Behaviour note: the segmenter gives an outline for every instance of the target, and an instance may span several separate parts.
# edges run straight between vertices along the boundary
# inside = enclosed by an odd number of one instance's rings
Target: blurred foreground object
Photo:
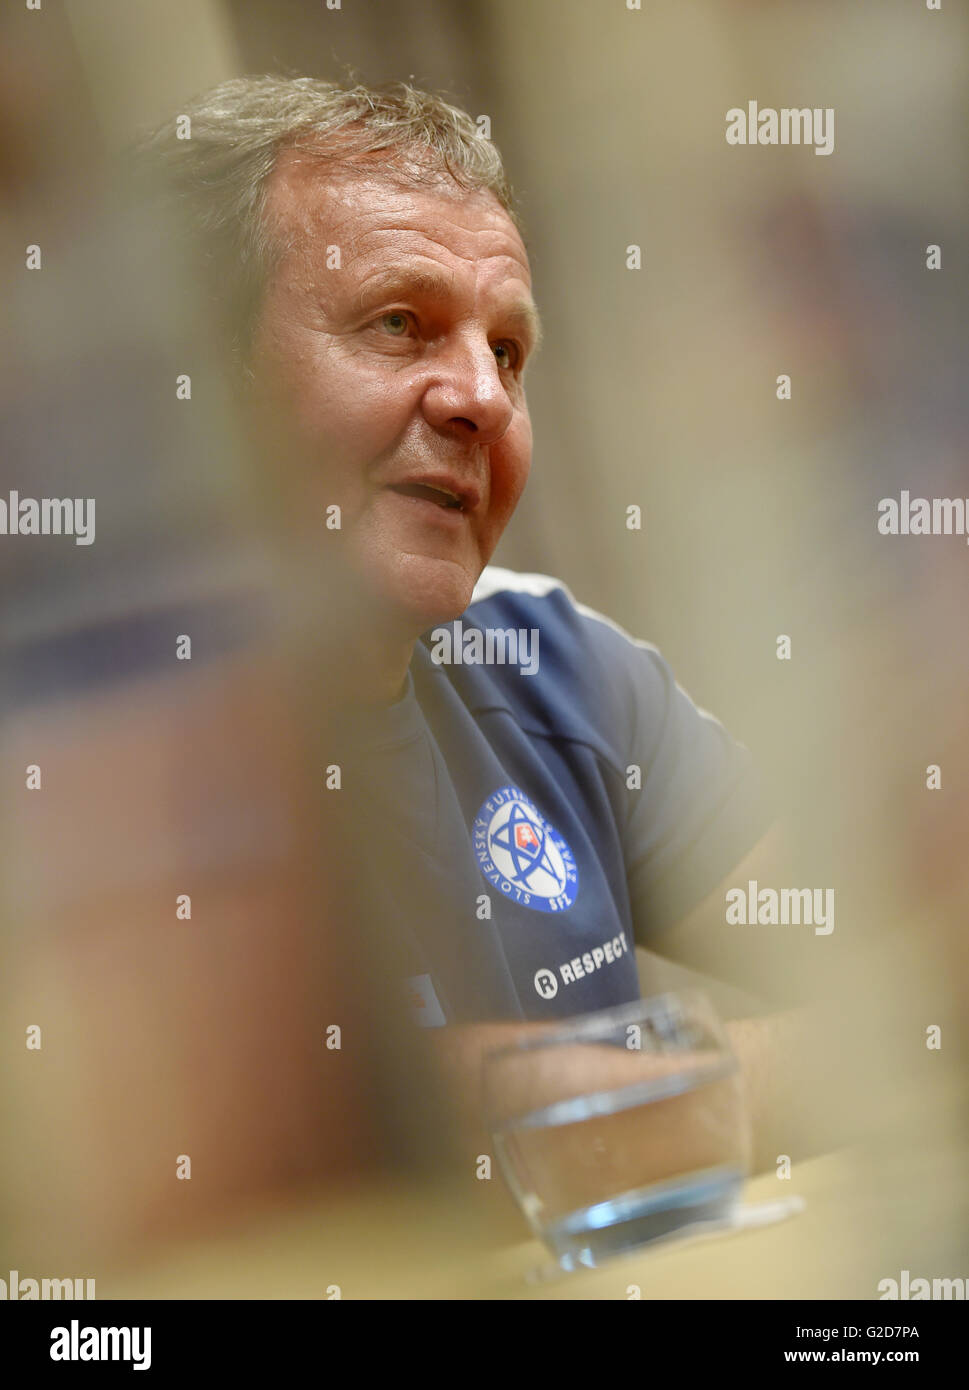
[[[279,531],[269,480],[262,487],[220,351],[220,329],[187,264],[165,250],[177,229],[125,195],[105,165],[83,78],[63,22],[51,14],[41,35],[7,13],[4,69],[14,79],[0,108],[0,230],[4,303],[0,496],[85,499],[94,527],[87,545],[66,534],[4,536],[0,542],[2,637],[3,990],[5,1126],[1,1159],[0,1250],[5,1266],[38,1275],[97,1275],[106,1263],[146,1258],[166,1242],[222,1229],[262,1206],[373,1177],[391,1166],[399,1180],[447,1154],[411,1033],[371,965],[373,918],[347,847],[356,838],[344,812],[324,798],[328,597],[313,556]]]

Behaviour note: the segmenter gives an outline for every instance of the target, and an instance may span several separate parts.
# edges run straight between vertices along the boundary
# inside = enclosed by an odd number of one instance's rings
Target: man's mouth
[[[422,499],[436,504],[444,509],[465,510],[464,502],[458,495],[446,489],[425,484],[415,483],[403,483],[405,484],[391,485],[390,489],[402,495]]]

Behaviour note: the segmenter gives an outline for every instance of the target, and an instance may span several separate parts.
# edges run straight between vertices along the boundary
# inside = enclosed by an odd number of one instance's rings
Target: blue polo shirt
[[[358,713],[333,753],[366,841],[382,851],[367,858],[380,918],[377,934],[387,933],[416,1021],[432,1027],[454,1022],[554,1019],[633,1001],[640,995],[634,948],[637,943],[662,952],[662,934],[717,886],[769,826],[770,816],[747,750],[680,688],[659,652],[582,605],[554,578],[488,567],[461,619],[430,630],[416,644],[403,697],[391,707]]]

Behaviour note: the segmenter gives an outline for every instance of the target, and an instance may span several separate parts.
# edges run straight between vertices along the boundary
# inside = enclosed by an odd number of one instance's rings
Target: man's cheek
[[[322,399],[318,394],[304,398],[301,404],[299,429],[304,445],[310,449],[315,460],[331,474],[345,477],[355,473],[362,482],[370,464],[377,459],[393,441],[394,431],[380,413],[380,402],[362,399],[349,388],[345,394],[327,392]]]
[[[523,493],[530,471],[530,436],[524,440],[497,464],[492,466],[492,513],[502,526],[508,523]]]
[[[493,470],[489,509],[486,520],[480,531],[480,548],[484,564],[488,564],[514,512],[524,487],[525,477],[519,472],[512,478],[497,480]]]

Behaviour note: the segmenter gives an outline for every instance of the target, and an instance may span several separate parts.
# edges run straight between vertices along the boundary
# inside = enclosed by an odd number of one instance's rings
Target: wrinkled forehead
[[[468,259],[495,258],[507,262],[508,272],[532,284],[527,252],[515,221],[489,189],[467,189],[444,171],[418,158],[380,150],[341,159],[307,148],[291,148],[281,152],[268,185],[265,211],[280,250],[304,259],[325,255],[328,246],[337,245],[346,253],[374,254],[382,247],[416,245],[424,238],[449,246],[457,256]]]

